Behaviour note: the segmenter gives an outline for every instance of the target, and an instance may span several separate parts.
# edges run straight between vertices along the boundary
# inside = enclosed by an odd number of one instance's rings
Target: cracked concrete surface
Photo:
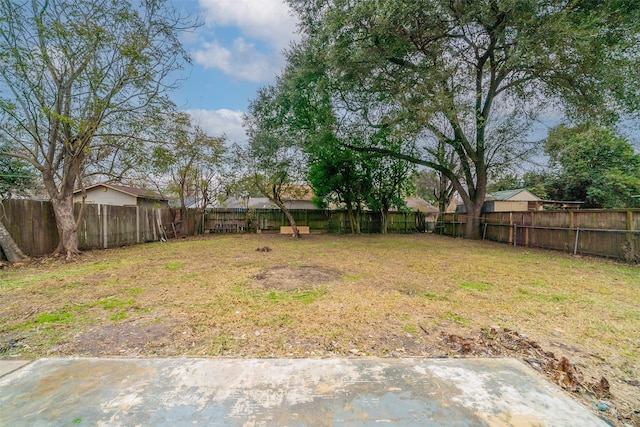
[[[4,362],[0,361],[0,426],[90,425],[95,426],[169,426],[192,425],[223,426],[331,426],[336,425],[469,426],[604,426],[609,425],[516,359],[511,359],[132,359],[42,359],[26,365],[3,369]]]

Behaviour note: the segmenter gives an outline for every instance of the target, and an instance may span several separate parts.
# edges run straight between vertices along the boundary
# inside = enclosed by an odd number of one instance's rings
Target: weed
[[[184,264],[182,262],[176,261],[171,261],[166,264],[166,269],[170,271],[174,271],[181,270],[184,268]]]
[[[469,325],[470,321],[467,319],[455,313],[456,312],[447,311],[442,315],[443,319],[455,322],[464,325]]]
[[[208,346],[209,350],[209,354],[213,356],[218,356],[223,355],[227,351],[231,350],[234,346],[234,338],[227,335],[219,335],[212,339]]]
[[[127,318],[127,313],[123,311],[119,311],[111,315],[109,318],[111,321],[116,322],[123,320]]]
[[[495,285],[485,283],[481,283],[461,282],[463,283],[458,283],[458,286],[465,289],[479,291],[485,291],[491,289]]]
[[[74,318],[74,314],[69,312],[53,313],[48,312],[46,313],[41,313],[34,321],[34,323],[42,324],[45,323],[54,323],[61,324],[70,323]]]
[[[89,306],[99,306],[106,310],[110,310],[116,308],[128,308],[132,306],[135,302],[135,300],[130,298],[128,299],[121,299],[113,297],[111,298],[107,298],[97,301]]]
[[[402,327],[402,331],[407,333],[411,333],[413,334],[418,333],[418,328],[416,325],[412,324],[406,324]]]
[[[421,294],[424,298],[435,301],[445,301],[449,300],[447,295],[451,292],[450,291],[446,291],[441,294],[434,292],[430,291],[426,291]]]

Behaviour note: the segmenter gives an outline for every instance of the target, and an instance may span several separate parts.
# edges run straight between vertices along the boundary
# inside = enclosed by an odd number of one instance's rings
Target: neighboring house
[[[486,196],[482,211],[487,213],[496,212],[508,212],[541,210],[544,202],[538,197],[526,189],[516,189],[514,190],[508,190],[489,193]]]
[[[86,193],[86,198],[85,203],[121,206],[137,206],[167,208],[169,207],[168,199],[162,197],[159,193],[144,189],[107,183],[102,183],[89,186],[85,189]],[[82,202],[82,190],[76,190],[74,193],[74,202]]]
[[[187,198],[185,201],[185,207],[188,209],[202,209],[204,202],[202,199],[191,198]],[[205,209],[213,209],[219,207],[215,200],[209,202],[205,207]],[[176,200],[174,203],[176,208],[180,208],[180,200]]]
[[[482,211],[487,213],[498,212],[513,212],[535,210],[541,210],[543,205],[543,201],[532,193],[525,189],[516,189],[514,190],[508,190],[491,193],[487,193],[483,206]],[[456,213],[466,213],[466,208],[462,202],[457,203]]]
[[[425,230],[432,232],[435,228],[437,220],[438,220],[439,212],[438,208],[437,208],[430,203],[421,198],[410,198],[405,200],[407,208],[414,212],[419,212],[424,214],[424,222]],[[421,225],[418,229],[422,229]]]
[[[409,198],[405,200],[407,208],[414,212],[418,212],[428,214],[433,214],[437,215],[439,213],[438,209],[430,203],[425,200],[421,198]]]
[[[515,189],[495,192],[487,194],[482,210],[482,212],[490,213],[495,212],[510,212],[539,211],[546,208],[559,209],[578,209],[583,202],[573,201],[561,201],[543,200],[536,196],[532,193],[525,189]],[[466,212],[464,204],[459,203],[457,207],[456,212],[462,213]]]
[[[226,209],[278,209],[277,205],[273,204],[267,197],[255,198],[239,198],[231,197],[220,204],[219,208]],[[296,209],[317,210],[318,208],[309,200],[285,200],[285,206],[289,209]]]

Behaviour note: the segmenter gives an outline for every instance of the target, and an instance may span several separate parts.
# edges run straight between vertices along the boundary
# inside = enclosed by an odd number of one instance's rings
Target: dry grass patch
[[[503,245],[446,238],[430,235],[349,237],[329,235],[310,235],[298,241],[280,235],[226,235],[86,253],[70,265],[50,258],[29,266],[0,271],[0,357],[36,357],[56,355],[119,355],[275,357],[386,356],[512,355],[531,360],[552,352],[556,363],[564,356],[579,373],[584,398],[600,398],[590,387],[607,377],[617,415],[609,411],[610,416],[633,424],[640,392],[640,269],[597,259],[581,259],[558,253],[513,248]],[[272,251],[256,251],[267,245]],[[507,344],[516,337],[518,345]]]

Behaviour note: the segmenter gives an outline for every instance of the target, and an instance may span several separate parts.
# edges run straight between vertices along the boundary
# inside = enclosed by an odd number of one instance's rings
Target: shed
[[[158,193],[154,191],[140,188],[125,186],[108,183],[99,183],[88,187],[85,189],[87,197],[85,203],[110,205],[119,206],[139,206],[159,208],[169,208],[168,200]],[[79,189],[74,192],[74,202],[82,202],[82,190]]]

